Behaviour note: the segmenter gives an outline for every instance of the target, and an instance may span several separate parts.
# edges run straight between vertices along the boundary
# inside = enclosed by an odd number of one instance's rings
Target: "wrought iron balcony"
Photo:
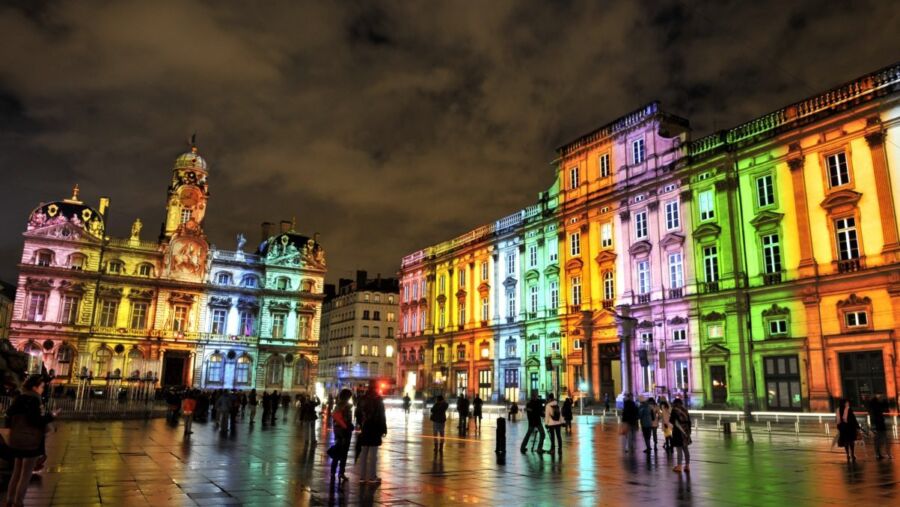
[[[668,297],[669,299],[673,299],[682,298],[684,290],[681,286],[677,288],[672,288],[668,290]]]
[[[842,260],[837,261],[837,267],[839,273],[845,273],[858,271],[863,268],[861,261],[858,257],[854,259],[850,259]]]
[[[650,295],[649,293],[647,294],[638,294],[634,296],[634,299],[635,303],[633,304],[646,304],[650,302]]]
[[[782,282],[782,272],[775,272],[771,273],[763,273],[763,285],[773,285],[778,284]]]
[[[614,308],[614,300],[612,299],[604,299],[602,302],[602,307],[605,309],[610,310]]]
[[[714,293],[719,291],[719,281],[714,281],[712,282],[702,282],[701,287],[704,293]]]

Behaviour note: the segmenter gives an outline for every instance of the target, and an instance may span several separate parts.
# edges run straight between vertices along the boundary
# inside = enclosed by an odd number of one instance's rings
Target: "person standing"
[[[667,454],[672,454],[673,450],[672,441],[672,425],[670,421],[671,409],[670,405],[665,399],[661,399],[659,405],[659,418],[661,422],[664,435],[664,449]]]
[[[44,441],[47,427],[60,412],[55,410],[48,414],[43,411],[41,397],[46,386],[44,377],[40,375],[32,375],[23,384],[23,392],[17,396],[7,410],[7,424],[10,429],[8,444],[13,458],[13,468],[7,489],[6,505],[17,506],[23,505],[25,495],[38,459],[44,452]]]
[[[270,398],[270,424],[275,424],[277,413],[278,408],[281,401],[281,398],[277,391],[278,390],[274,390]]]
[[[509,417],[511,422],[514,423],[517,421],[517,415],[519,411],[518,405],[516,401],[512,401],[510,404],[509,409]]]
[[[532,391],[531,400],[527,403],[525,408],[528,425],[527,431],[521,445],[520,450],[523,454],[527,452],[527,445],[533,433],[539,433],[539,442],[538,447],[543,450],[545,435],[541,421],[544,414],[544,408],[543,404],[539,398],[536,391]],[[534,450],[534,443],[532,440],[532,450]]]
[[[690,472],[690,458],[689,447],[692,443],[691,434],[691,419],[688,411],[683,402],[680,398],[676,398],[673,402],[672,408],[670,416],[670,421],[673,427],[672,444],[675,447],[677,456],[677,463],[673,470],[675,472]]]
[[[222,435],[227,434],[229,426],[231,408],[232,402],[231,395],[227,390],[222,392],[221,392],[216,402],[216,411],[219,423],[219,430]]]
[[[242,391],[240,393],[240,415],[242,420],[245,416],[246,412],[246,407],[248,403],[248,397],[246,393]]]
[[[648,400],[641,400],[638,410],[638,415],[642,434],[645,445],[644,453],[651,454],[650,440],[651,442],[652,429],[654,422],[654,415],[649,403]]]
[[[332,459],[331,470],[332,483],[334,481],[336,473],[340,470],[339,480],[339,484],[345,483],[348,479],[345,473],[347,460],[353,431],[352,414],[349,402],[352,396],[352,392],[348,389],[343,389],[339,394],[337,405],[330,415],[333,427],[335,442],[334,446],[329,451],[329,455]],[[335,401],[331,398],[332,403]]]
[[[283,412],[283,421],[287,421],[289,413],[291,399],[289,394],[283,393],[281,400],[281,405]]]
[[[547,393],[547,399],[548,401],[545,407],[544,422],[548,428],[549,438],[551,444],[550,455],[554,454],[554,450],[557,449],[558,442],[558,452],[561,456],[562,452],[561,428],[564,423],[560,407],[558,403],[555,399],[553,393]],[[543,452],[542,445],[540,452]],[[556,440],[553,439],[555,435]]]
[[[572,433],[573,407],[573,401],[571,397],[567,397],[563,405],[562,410],[562,414],[567,435]]]
[[[445,430],[445,425],[447,418],[447,412],[449,405],[442,395],[438,395],[435,404],[432,406],[430,419],[433,423],[434,451],[441,454],[443,453]]]
[[[635,453],[635,446],[636,434],[639,418],[638,408],[630,393],[625,395],[621,419],[623,425],[622,432],[624,440],[624,445],[625,453]]]
[[[263,424],[267,424],[271,416],[271,396],[268,391],[264,391],[262,398],[262,420]]]
[[[869,412],[870,423],[874,433],[874,443],[876,455],[876,459],[880,460],[886,458],[892,459],[892,456],[888,439],[887,427],[885,419],[885,413],[888,408],[887,401],[881,399],[880,395],[876,393],[869,402],[868,412]]]
[[[467,432],[469,412],[469,401],[466,395],[464,394],[457,399],[457,410],[459,419],[458,424],[458,430],[459,436],[465,436]]]
[[[480,395],[476,393],[475,397],[472,404],[473,406],[473,410],[472,414],[476,429],[476,432],[480,432],[482,419],[483,416],[482,411],[483,401],[480,397]]]
[[[855,451],[855,444],[860,427],[851,407],[850,399],[844,399],[840,404],[836,414],[837,429],[839,433],[838,438],[838,445],[844,448],[848,462],[856,462]]]
[[[256,388],[251,389],[250,393],[248,396],[248,404],[250,407],[250,424],[254,424],[257,411],[257,406],[258,402]]]
[[[610,409],[610,398],[609,393],[605,393],[604,396],[604,407],[605,413],[608,413]]]
[[[316,408],[320,403],[319,398],[309,398],[305,396],[301,398],[300,415],[306,438],[309,442],[316,443],[315,424],[317,419]]]
[[[385,410],[383,399],[377,391],[376,381],[372,380],[361,410],[362,419],[360,437],[361,452],[360,459],[362,469],[360,483],[379,484],[382,479],[376,476],[378,447],[382,445],[383,438],[387,433]]]
[[[408,394],[408,393],[403,395],[403,402],[402,406],[405,413],[408,416],[410,412],[411,404],[411,400]]]
[[[195,391],[187,391],[182,401],[181,408],[184,419],[184,435],[189,435],[193,433],[191,430],[193,419],[193,415],[197,404]]]

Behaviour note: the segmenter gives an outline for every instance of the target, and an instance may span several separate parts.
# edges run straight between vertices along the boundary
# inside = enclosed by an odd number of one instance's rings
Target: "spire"
[[[197,150],[196,137],[196,132],[194,132],[191,137],[190,140],[191,152],[193,153],[197,153],[198,149]]]
[[[82,203],[79,199],[79,191],[80,193],[79,185],[76,183],[73,188],[72,192],[72,196],[68,199],[65,199],[66,202],[78,203]]]

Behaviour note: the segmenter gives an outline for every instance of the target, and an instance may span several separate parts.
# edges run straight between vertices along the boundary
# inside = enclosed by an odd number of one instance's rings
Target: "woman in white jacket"
[[[670,420],[671,412],[671,408],[669,404],[665,399],[661,399],[659,403],[660,419],[662,426],[664,437],[664,450],[669,454],[673,453],[672,440],[672,425]]]
[[[561,456],[562,452],[561,428],[564,423],[561,413],[561,409],[554,397],[553,393],[548,393],[547,398],[547,403],[545,407],[545,425],[547,426],[551,445],[550,453],[553,454],[558,444],[558,451]],[[553,439],[555,435],[556,440]]]

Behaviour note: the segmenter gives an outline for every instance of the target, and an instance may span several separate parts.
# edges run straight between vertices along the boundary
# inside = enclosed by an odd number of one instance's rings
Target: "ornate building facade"
[[[260,245],[253,253],[244,253],[245,237],[239,234],[236,251],[222,251],[208,244],[203,226],[208,202],[209,167],[194,146],[176,159],[167,193],[166,215],[157,240],[141,239],[142,222],[135,219],[129,238],[110,238],[105,234],[110,200],[102,198],[98,207],[92,207],[79,200],[77,185],[71,198],[40,205],[30,214],[26,231],[10,336],[13,345],[31,356],[30,370],[39,372],[42,366],[54,374],[58,383],[68,384],[89,376],[95,384],[149,381],[160,386],[177,385],[238,388],[275,388],[286,391],[311,389],[316,375],[319,324],[325,269],[324,250],[316,239],[297,234],[291,222],[282,222],[280,231],[265,223]]]
[[[875,391],[896,399],[900,373],[895,362],[900,326],[900,265],[897,214],[900,204],[900,149],[892,141],[900,128],[900,65],[891,66],[725,131],[694,140],[687,122],[651,103],[557,149],[554,182],[535,205],[446,242],[412,253],[402,259],[398,382],[414,381],[418,391],[455,393],[479,391],[486,398],[523,399],[531,389],[594,398],[628,392],[686,398],[696,407],[750,406],[770,410],[827,410],[838,396],[858,404]]]

